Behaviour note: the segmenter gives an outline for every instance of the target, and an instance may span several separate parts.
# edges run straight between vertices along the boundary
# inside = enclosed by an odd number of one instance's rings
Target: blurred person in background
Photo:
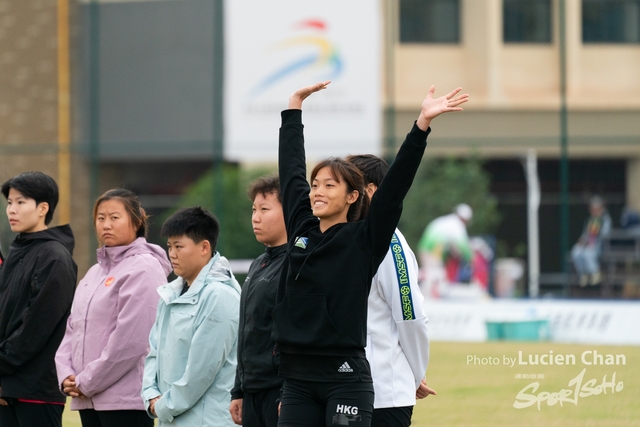
[[[571,251],[571,258],[575,269],[579,277],[579,286],[596,285],[600,283],[602,279],[600,268],[599,258],[602,250],[602,238],[609,234],[612,226],[612,222],[610,216],[605,207],[602,198],[596,195],[590,199],[589,208],[589,217],[586,222],[581,235]]]
[[[79,410],[83,427],[134,427],[153,426],[153,421],[147,415],[140,395],[144,359],[148,351],[148,335],[154,320],[158,298],[156,288],[166,282],[171,269],[166,253],[162,248],[146,241],[148,219],[135,194],[127,189],[112,189],[103,194],[95,203],[93,211],[94,226],[101,246],[97,251],[97,264],[93,265],[78,285],[64,338],[56,355],[58,382],[63,392],[72,397],[71,410]]]
[[[622,211],[620,218],[620,225],[622,229],[627,230],[632,230],[636,232],[640,229],[640,212],[637,210],[629,206],[625,206]]]
[[[421,264],[421,280],[423,292],[427,297],[435,297],[446,296],[448,285],[455,282],[469,282],[471,278],[470,268],[472,257],[472,252],[466,227],[468,222],[472,219],[473,212],[470,206],[464,203],[456,206],[453,213],[434,219],[426,228],[418,244]]]
[[[429,359],[429,342],[427,332],[427,318],[424,312],[422,295],[418,285],[418,264],[415,256],[401,232],[396,229],[386,256],[380,265],[373,279],[368,299],[367,338],[366,355],[371,367],[375,396],[371,427],[409,427],[416,399],[421,399],[436,392],[426,386],[425,375]],[[374,155],[351,155],[345,159],[355,165],[364,175],[366,196],[371,200],[381,183],[389,168],[386,161]]]
[[[276,293],[286,252],[287,236],[280,197],[280,182],[278,176],[267,176],[258,179],[249,187],[249,198],[253,201],[252,212],[252,227],[257,240],[266,246],[264,253],[254,260],[250,267],[242,288],[238,337],[238,363],[235,380],[235,385],[231,392],[230,412],[234,423],[248,427],[276,427],[278,419],[278,404],[281,386],[283,381],[278,375],[279,356],[274,350],[274,342],[271,336],[273,322],[272,312],[275,305]]]
[[[10,247],[6,258],[0,267],[0,417],[0,427],[52,426],[61,427],[65,399],[58,386],[54,358],[65,331],[65,325],[70,312],[77,276],[77,267],[72,258],[75,238],[68,224],[49,228],[59,197],[58,186],[52,178],[40,172],[26,172],[9,180],[2,185],[2,193],[7,200],[6,212],[12,232],[19,233]]]

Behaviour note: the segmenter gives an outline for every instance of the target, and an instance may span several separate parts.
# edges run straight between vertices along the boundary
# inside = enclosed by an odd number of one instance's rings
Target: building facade
[[[464,114],[442,116],[430,138],[429,157],[480,155],[493,179],[492,190],[498,196],[503,222],[496,234],[514,246],[526,241],[526,185],[521,163],[527,150],[536,150],[542,188],[541,219],[542,271],[560,271],[563,257],[558,249],[562,71],[565,64],[567,134],[570,181],[571,240],[580,232],[589,195],[600,193],[609,205],[615,224],[623,206],[640,207],[640,0],[379,0],[383,29],[379,40],[383,48],[381,67],[384,123],[383,142],[389,148],[402,140],[431,84],[439,94],[459,85],[472,96]],[[219,0],[168,1],[0,0],[0,181],[26,170],[41,170],[56,177],[64,194],[55,221],[71,222],[78,239],[75,256],[82,272],[91,264],[94,244],[90,213],[93,198],[110,187],[125,186],[138,192],[153,214],[171,206],[190,183],[213,163],[220,120],[219,75],[215,64],[220,61]],[[6,226],[0,226],[0,242],[7,245],[11,237]]]

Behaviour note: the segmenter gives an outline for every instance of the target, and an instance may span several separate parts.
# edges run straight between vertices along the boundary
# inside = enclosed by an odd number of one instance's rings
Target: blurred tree
[[[412,248],[417,248],[418,242],[426,226],[435,218],[451,213],[456,205],[460,203],[466,203],[473,208],[473,217],[468,226],[469,235],[478,235],[491,234],[500,221],[496,198],[490,194],[490,176],[482,167],[482,161],[475,157],[460,159],[451,158],[423,161],[412,186],[404,202],[404,207],[399,226]]]
[[[229,259],[251,259],[256,257],[264,251],[264,245],[256,241],[251,224],[251,210],[252,204],[247,195],[247,188],[252,180],[271,171],[263,168],[246,170],[241,168],[236,164],[223,164],[223,181],[222,185],[214,181],[213,168],[205,173],[188,188],[175,208],[168,210],[159,217],[158,223],[161,224],[179,208],[198,206],[205,208],[214,213],[220,222],[221,228],[218,250],[221,254]],[[216,212],[215,196],[217,191],[222,191],[222,212]]]
[[[399,227],[413,248],[417,248],[417,244],[427,224],[436,217],[450,213],[458,203],[467,203],[474,209],[473,220],[469,225],[469,235],[491,234],[500,221],[496,199],[489,193],[490,175],[482,169],[482,163],[480,159],[472,157],[467,159],[426,160],[418,171],[415,181],[404,202],[404,208]],[[157,219],[159,225],[179,208],[193,206],[202,206],[212,211],[221,221],[221,238],[219,246],[220,252],[229,259],[249,259],[257,257],[265,248],[255,240],[251,225],[251,202],[247,196],[247,188],[252,180],[267,173],[272,173],[273,169],[243,169],[234,164],[224,164],[223,169],[223,186],[215,185],[212,169],[204,174],[188,188],[176,207],[165,212]],[[223,212],[215,212],[214,194],[221,189],[223,194]]]

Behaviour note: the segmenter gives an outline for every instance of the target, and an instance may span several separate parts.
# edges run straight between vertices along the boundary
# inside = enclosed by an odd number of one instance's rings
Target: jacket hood
[[[19,233],[14,242],[14,245],[21,246],[36,240],[48,240],[60,242],[69,252],[72,256],[75,243],[74,235],[69,224],[50,228],[42,231],[31,233]]]
[[[217,252],[212,258],[202,269],[188,290],[184,295],[189,296],[199,293],[202,288],[211,283],[216,282],[230,287],[240,295],[241,288],[231,270],[230,264],[226,257],[222,256]],[[181,291],[184,285],[184,279],[178,277],[177,279],[169,283],[158,288],[158,292],[161,298],[168,304],[180,297]]]
[[[125,246],[115,246],[111,247],[103,246],[97,250],[97,260],[109,266],[112,266],[119,263],[124,259],[132,256],[144,254],[150,255],[159,261],[166,275],[173,271],[164,249],[157,245],[148,243],[144,237],[139,237],[130,244]]]
[[[231,270],[230,264],[227,258],[216,253],[209,263],[210,267],[205,278],[205,283],[209,283],[215,281],[231,287],[239,294],[241,293],[241,288]]]

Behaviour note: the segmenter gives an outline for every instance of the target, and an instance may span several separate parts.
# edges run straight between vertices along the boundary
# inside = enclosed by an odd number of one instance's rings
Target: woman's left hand
[[[427,397],[430,395],[437,395],[436,391],[430,388],[426,385],[426,380],[423,378],[420,385],[416,391],[416,399],[422,399]]]
[[[427,95],[422,104],[420,116],[417,121],[417,125],[421,130],[426,131],[430,125],[430,122],[436,117],[443,113],[450,112],[455,112],[464,110],[459,105],[467,102],[469,98],[469,94],[464,94],[457,96],[462,89],[460,87],[455,89],[446,95],[438,98],[433,98],[435,91],[435,86],[431,86]]]
[[[71,375],[65,379],[62,383],[63,392],[68,395],[75,398],[83,398],[87,397],[77,388],[75,381],[76,375]]]

